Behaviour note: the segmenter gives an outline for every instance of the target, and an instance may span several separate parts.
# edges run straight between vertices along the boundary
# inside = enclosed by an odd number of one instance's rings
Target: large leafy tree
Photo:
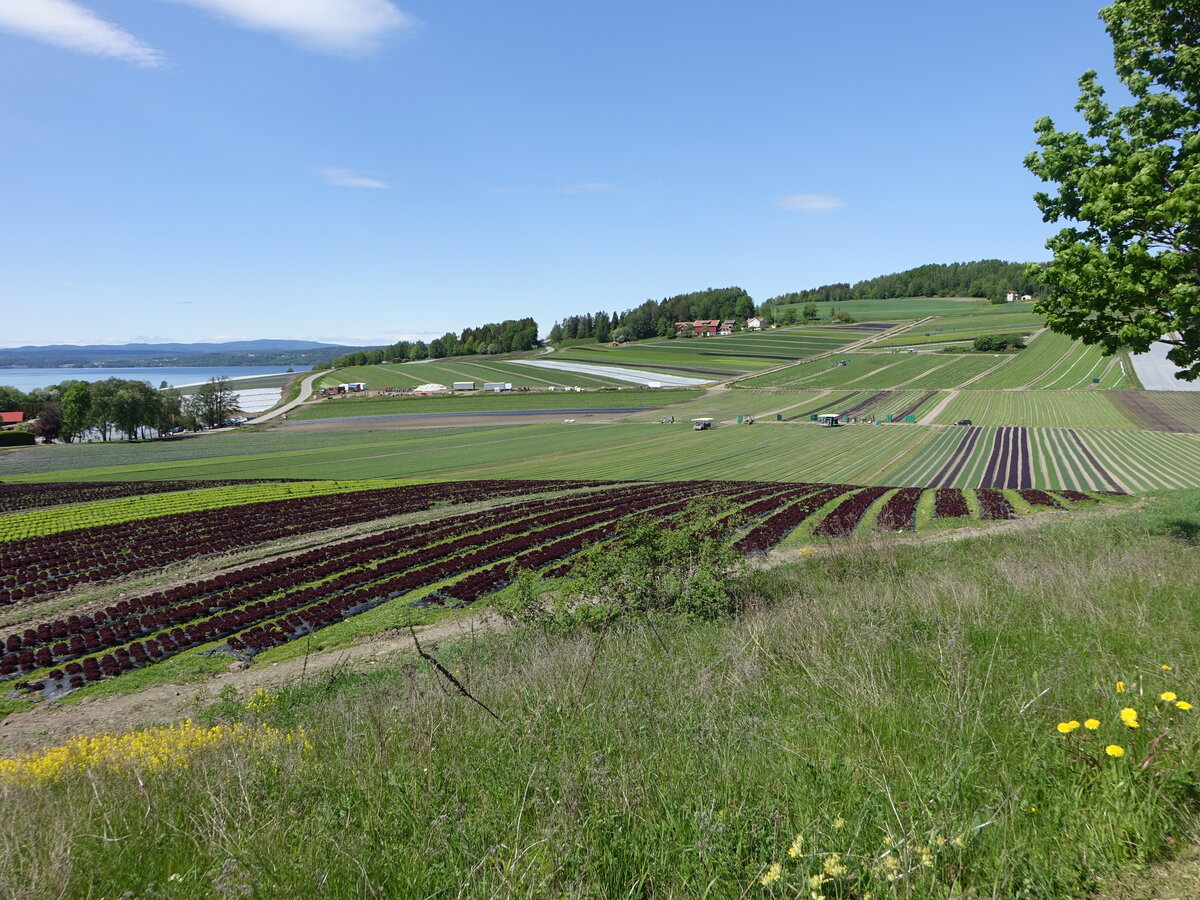
[[[1059,131],[1049,117],[1035,124],[1040,151],[1029,155],[1024,164],[1044,181],[1060,185],[1057,194],[1041,192],[1034,196],[1047,222],[1074,221],[1047,242],[1054,261],[1030,268],[1029,274],[1048,291],[1037,304],[1052,329],[1097,345],[1110,354],[1125,346],[1143,353],[1157,340],[1172,346],[1166,356],[1180,368],[1180,379],[1200,379],[1200,6],[1193,0],[1118,0],[1100,12],[1113,43],[1116,73],[1132,96],[1132,103],[1113,109],[1106,102],[1094,70],[1080,78],[1081,95],[1076,107],[1087,123],[1087,134]]]

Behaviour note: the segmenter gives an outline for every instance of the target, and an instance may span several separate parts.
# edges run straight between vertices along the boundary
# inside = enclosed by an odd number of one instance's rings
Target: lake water
[[[164,381],[171,387],[202,383],[216,377],[237,378],[285,373],[288,366],[278,366],[174,367],[82,368],[0,368],[0,385],[9,385],[24,392],[60,383],[65,380],[79,380],[89,382],[101,381],[111,377],[146,381],[156,388]],[[310,365],[294,365],[294,372],[310,371]]]

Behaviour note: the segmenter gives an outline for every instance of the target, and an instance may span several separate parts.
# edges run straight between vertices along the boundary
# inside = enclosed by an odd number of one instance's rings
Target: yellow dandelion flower
[[[800,856],[802,852],[803,836],[797,833],[794,838],[792,843],[788,851],[788,856],[791,858],[796,858]]]
[[[1122,681],[1117,681],[1116,684],[1115,689],[1117,693],[1124,693],[1126,689],[1125,683]]]
[[[1080,725],[1079,721],[1074,720],[1067,722],[1062,722],[1058,723],[1057,728],[1058,732],[1062,734],[1068,734],[1076,730]]]
[[[1095,731],[1100,727],[1101,723],[1100,721],[1094,718],[1089,718],[1082,725],[1089,730]]]
[[[1105,749],[1106,754],[1110,756],[1110,757],[1119,758],[1125,755],[1125,751],[1124,748],[1118,745],[1108,745]]]
[[[1192,704],[1186,701],[1179,700],[1175,702],[1175,705],[1178,709],[1186,711],[1192,709]]]
[[[1138,712],[1133,708],[1123,708],[1120,712],[1120,718],[1125,725],[1131,728],[1138,728],[1140,726],[1137,720]]]
[[[760,879],[760,883],[764,886],[769,886],[779,881],[782,876],[782,865],[777,862],[771,864],[767,870]]]
[[[1168,702],[1172,702],[1177,699],[1177,695],[1173,692],[1169,691],[1165,691],[1160,694],[1159,697],[1162,700]]]

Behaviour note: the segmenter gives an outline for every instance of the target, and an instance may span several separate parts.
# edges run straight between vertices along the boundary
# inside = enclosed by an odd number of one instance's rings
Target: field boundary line
[[[925,425],[933,425],[935,420],[954,399],[958,397],[959,391],[956,389],[947,390],[947,396],[937,402],[933,408],[928,413],[923,416],[918,424]]]

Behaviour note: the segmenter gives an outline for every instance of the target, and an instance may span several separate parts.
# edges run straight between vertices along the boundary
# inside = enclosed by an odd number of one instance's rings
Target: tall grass
[[[274,695],[227,699],[209,712],[214,724],[242,721],[287,731],[302,725],[312,749],[216,746],[167,771],[101,768],[0,787],[0,893],[13,896],[308,897],[755,897],[1066,897],[1087,895],[1121,867],[1163,854],[1195,803],[1196,713],[1164,705],[1162,690],[1196,702],[1200,638],[1194,630],[1200,569],[1194,547],[1161,524],[1200,519],[1195,495],[1165,509],[926,546],[854,542],[780,568],[756,571],[739,586],[752,610],[736,620],[700,626],[660,622],[568,637],[521,632],[435,650],[454,676],[501,717],[498,722],[443,683],[420,660],[293,685]],[[1056,724],[1095,717],[1102,726],[1060,734]],[[1130,730],[1117,716],[1126,705],[1138,708],[1143,728]],[[1117,759],[1102,749],[1119,743],[1127,754]]]

